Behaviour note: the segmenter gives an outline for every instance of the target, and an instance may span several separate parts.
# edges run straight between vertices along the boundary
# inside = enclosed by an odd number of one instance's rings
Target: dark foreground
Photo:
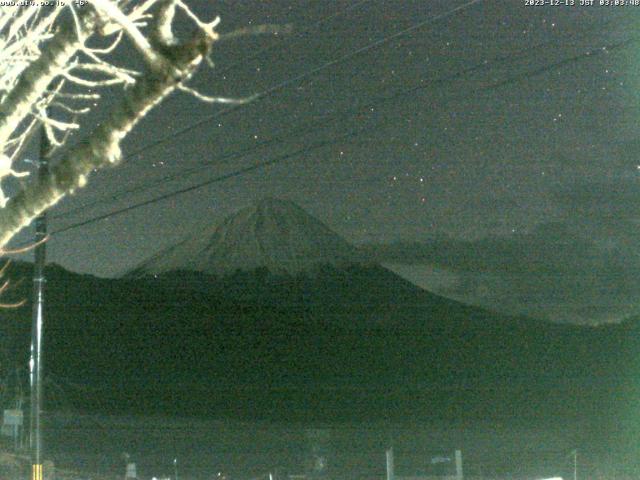
[[[136,460],[141,479],[174,474],[172,462],[177,457],[182,479],[212,479],[222,470],[232,479],[247,480],[270,474],[309,473],[316,450],[321,450],[329,478],[382,478],[385,473],[385,448],[394,446],[398,476],[450,473],[451,463],[431,463],[435,457],[448,458],[456,448],[462,450],[467,477],[536,479],[557,476],[573,479],[576,448],[580,478],[620,478],[640,474],[637,461],[640,442],[640,318],[619,325],[594,328],[559,325],[501,315],[457,303],[420,290],[378,267],[325,270],[314,277],[278,277],[259,271],[220,278],[183,273],[157,278],[109,280],[80,276],[52,266],[48,273],[49,283],[45,333],[46,403],[47,417],[46,450],[56,464],[88,473],[123,476],[125,451]],[[29,308],[3,312],[1,343],[9,373],[28,363]],[[29,266],[15,265],[14,276],[29,279]],[[28,298],[28,282],[14,292],[17,298]],[[6,405],[19,385],[17,381],[7,387]]]
[[[577,463],[579,478],[637,478],[639,464],[634,445],[618,443],[615,435],[603,436],[588,422],[523,422],[514,417],[508,421],[470,422],[427,422],[419,424],[378,421],[306,425],[259,421],[203,420],[184,418],[55,414],[47,417],[45,439],[46,458],[53,460],[59,468],[78,473],[75,478],[121,478],[124,473],[124,452],[128,453],[136,463],[139,477],[145,479],[175,476],[173,460],[177,459],[179,477],[183,479],[214,479],[220,471],[229,479],[244,480],[273,477],[286,478],[291,474],[313,474],[318,457],[326,458],[325,478],[383,479],[385,475],[385,450],[393,445],[397,477],[438,476],[453,474],[453,462],[434,463],[437,459],[453,458],[455,448],[462,451],[465,476],[469,478],[513,478],[532,479],[556,476],[574,478],[574,449],[578,449]]]

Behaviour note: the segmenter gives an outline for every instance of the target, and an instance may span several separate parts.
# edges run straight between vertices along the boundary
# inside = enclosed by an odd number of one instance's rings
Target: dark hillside
[[[323,268],[316,276],[273,275],[264,270],[241,272],[222,278],[198,273],[180,272],[136,279],[113,280],[77,275],[54,266],[48,269],[45,345],[47,373],[74,386],[69,394],[77,405],[87,408],[161,412],[180,398],[179,405],[195,415],[364,417],[395,412],[400,415],[444,416],[531,415],[583,415],[611,407],[612,399],[625,402],[629,386],[626,379],[636,369],[637,324],[594,328],[559,325],[527,319],[503,316],[448,300],[417,288],[380,267]],[[2,312],[5,350],[12,363],[27,361],[30,307]],[[15,264],[10,276],[25,279],[12,293],[13,297],[29,296],[29,264]]]

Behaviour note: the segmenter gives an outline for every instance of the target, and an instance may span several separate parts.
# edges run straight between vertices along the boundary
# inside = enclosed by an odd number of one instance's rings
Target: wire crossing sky
[[[331,112],[320,120],[290,130],[283,135],[278,135],[243,150],[229,153],[223,158],[207,161],[200,165],[141,184],[137,186],[112,193],[102,198],[55,215],[54,219],[66,218],[74,214],[85,213],[86,209],[105,204],[110,204],[121,196],[150,190],[166,182],[200,172],[229,158],[241,158],[259,149],[287,138],[319,128],[330,120],[342,119],[345,115],[349,118],[363,113],[363,107],[354,110]],[[225,174],[195,185],[139,203],[134,204],[122,209],[58,229],[53,234],[59,233],[107,218],[111,216],[194,190],[213,183],[244,174],[259,168],[307,153],[307,148],[282,157],[269,160]],[[590,59],[605,52],[635,43],[639,40],[634,38],[609,46],[604,50],[600,48],[541,67],[532,72],[525,72],[482,88],[484,89],[496,89],[535,76],[580,60]],[[419,91],[472,72],[480,68],[487,68],[492,63],[484,61],[475,66],[419,86],[384,97],[373,99],[365,104],[364,110],[374,107],[379,108],[383,105]],[[199,122],[194,125],[178,131],[173,135],[154,142],[131,155],[156,147],[180,136],[206,123]],[[314,149],[332,144],[327,141],[308,148]],[[347,135],[350,137],[362,134],[364,130]]]
[[[444,1],[226,2],[214,4],[192,1],[197,14],[222,16],[222,31],[266,23],[294,26],[292,35],[246,37],[220,45],[213,55],[216,66],[193,79],[197,90],[210,94],[237,98],[258,94],[259,101],[232,107],[208,106],[184,95],[172,98],[150,115],[124,146],[125,162],[113,170],[94,175],[88,187],[52,211],[51,259],[71,269],[106,276],[119,274],[155,252],[265,196],[290,198],[353,243],[388,244],[394,269],[427,289],[467,302],[564,321],[614,321],[636,312],[640,290],[632,280],[637,267],[640,155],[637,137],[639,73],[637,28],[640,8],[560,7],[528,7],[520,0]]]

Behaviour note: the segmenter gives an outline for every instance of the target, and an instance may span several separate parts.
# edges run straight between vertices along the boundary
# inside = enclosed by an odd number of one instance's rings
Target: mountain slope
[[[252,270],[266,267],[270,272],[292,274],[313,271],[320,265],[346,265],[360,262],[361,258],[355,248],[318,220],[290,201],[274,199],[265,199],[260,202],[244,209],[228,217],[218,225],[189,237],[178,244],[161,251],[134,269],[128,276],[141,276],[147,274],[157,274],[174,270],[194,271],[223,276],[238,270]]]
[[[389,413],[432,415],[496,415],[522,408],[537,416],[543,407],[557,413],[558,404],[573,411],[579,403],[590,409],[608,407],[615,377],[636,371],[637,339],[622,329],[563,326],[501,316],[424,292],[381,268],[352,265],[346,268],[324,267],[312,275],[273,275],[265,269],[220,277],[191,272],[175,272],[138,279],[101,279],[73,274],[60,268],[48,268],[44,343],[47,374],[79,386],[67,392],[77,405],[100,411],[105,408],[165,413],[188,410],[197,415],[311,417],[328,414],[345,418]],[[27,364],[30,308],[1,312],[0,337],[9,368]],[[15,264],[10,276],[29,279],[29,265]],[[11,295],[29,299],[29,282],[23,282]]]
[[[463,304],[420,289],[378,265],[364,263],[344,240],[292,203],[269,199],[235,214],[201,236],[195,236],[156,255],[124,279],[102,279],[70,273],[58,267],[47,268],[45,339],[47,372],[87,388],[74,397],[81,405],[100,410],[106,399],[116,408],[164,412],[188,408],[198,415],[264,415],[285,417],[368,416],[394,411],[400,414],[480,415],[509,414],[515,407],[538,416],[543,405],[554,414],[560,407],[573,413],[582,405],[591,412],[608,404],[612,382],[634,370],[637,336],[628,341],[624,330],[596,330],[507,316]],[[0,366],[27,365],[30,309],[1,312],[0,341],[9,360]],[[29,282],[23,282],[6,300],[29,298]],[[12,276],[30,278],[30,265],[15,264]],[[99,396],[86,394],[99,389]]]

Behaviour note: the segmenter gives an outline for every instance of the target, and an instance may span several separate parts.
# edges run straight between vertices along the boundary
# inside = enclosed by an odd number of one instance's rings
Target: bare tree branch
[[[282,25],[264,24],[262,25],[258,25],[251,27],[245,27],[220,35],[219,41],[233,40],[240,37],[247,36],[269,34],[277,35],[289,33],[293,30],[291,25]]]
[[[204,33],[200,32],[193,40],[179,45],[164,47],[162,68],[151,71],[136,81],[135,85],[125,93],[122,103],[111,113],[107,119],[77,146],[69,150],[55,166],[47,177],[35,179],[16,195],[9,200],[5,208],[0,210],[0,248],[6,245],[13,236],[47,208],[53,205],[64,196],[85,185],[88,177],[94,170],[119,162],[121,157],[120,144],[133,127],[155,106],[193,74],[208,52],[213,41],[208,32]]]
[[[43,51],[39,58],[28,66],[21,75],[19,80],[0,104],[0,148],[3,148],[7,141],[23,121],[32,112],[31,108],[45,93],[54,79],[63,72],[73,56],[77,52],[81,45],[74,29],[67,26],[61,26],[53,39],[47,44],[47,48]],[[86,8],[84,14],[80,17],[81,27],[88,32],[92,30],[97,18]]]

